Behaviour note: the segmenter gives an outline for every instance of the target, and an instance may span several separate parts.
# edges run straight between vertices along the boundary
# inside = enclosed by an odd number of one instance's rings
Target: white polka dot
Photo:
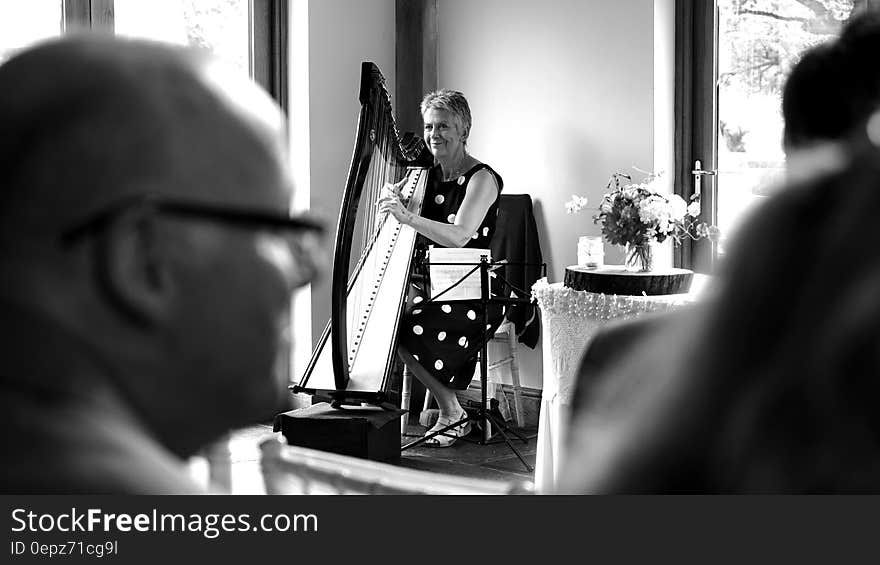
[[[437,371],[442,370],[442,369],[444,365],[443,361],[438,359],[438,360],[435,361],[434,366]]]
[[[445,331],[442,331],[438,333],[437,337],[438,341],[444,341],[447,335]]]
[[[466,337],[462,336],[458,341],[458,344],[463,347],[466,347],[467,343],[467,341]]]
[[[487,227],[483,227],[482,229],[483,237],[488,236],[489,230],[489,228]]]
[[[460,176],[457,181],[457,182],[459,185],[463,185],[465,182],[465,178],[464,176]]]
[[[422,309],[416,309],[412,311],[413,316],[414,315],[417,315],[421,313],[422,311]]]
[[[474,233],[471,238],[471,239],[475,239],[475,240],[479,237],[478,233]]]
[[[413,358],[418,361],[420,360],[419,355],[415,354],[414,353]]]
[[[452,310],[451,305],[445,304],[441,306],[441,310],[445,313],[449,314]]]
[[[487,324],[486,327],[487,330],[490,330],[492,326],[490,325],[492,324]]]
[[[447,222],[450,223],[454,223],[456,219],[456,215],[454,214],[449,214],[449,216],[447,218]]]
[[[471,320],[475,320],[476,319],[476,315],[475,311],[471,310],[470,309],[467,313],[467,317]]]
[[[419,296],[415,296],[413,300],[413,304],[418,304],[422,302],[423,301],[423,297]]]
[[[436,204],[443,204],[445,201],[445,197],[442,195],[439,194],[435,196],[434,200]]]
[[[413,327],[413,331],[415,335],[422,335],[424,330],[423,331],[423,327],[419,325],[416,325]]]

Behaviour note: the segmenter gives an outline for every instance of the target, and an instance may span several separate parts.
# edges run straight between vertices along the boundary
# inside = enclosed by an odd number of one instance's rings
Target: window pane
[[[784,169],[784,157],[782,147],[783,122],[781,111],[781,93],[786,78],[791,68],[805,49],[834,37],[853,10],[853,0],[718,0],[719,14],[718,61],[718,225],[722,232],[722,241],[718,251],[723,252],[724,242],[746,211],[761,200],[762,196],[781,179]]]
[[[53,37],[59,36],[61,32],[63,23],[62,12],[62,0],[0,0],[0,62],[4,61],[16,51],[36,41]]]
[[[208,49],[221,58],[250,74],[249,55],[249,23],[248,0],[114,0],[115,32],[119,35],[152,39],[183,45],[192,45]]]

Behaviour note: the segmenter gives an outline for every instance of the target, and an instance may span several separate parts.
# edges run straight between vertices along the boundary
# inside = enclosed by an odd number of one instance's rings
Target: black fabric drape
[[[542,254],[533,210],[531,197],[527,194],[501,194],[500,199],[495,234],[490,245],[493,261],[505,259],[511,263],[528,263],[529,265],[510,265],[499,271],[511,284],[528,292],[541,275]],[[519,341],[531,348],[536,347],[540,334],[540,321],[535,304],[513,305],[508,311],[507,317],[514,325]]]

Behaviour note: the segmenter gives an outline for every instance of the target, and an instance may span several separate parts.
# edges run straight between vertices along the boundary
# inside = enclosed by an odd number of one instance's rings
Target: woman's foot
[[[472,430],[472,426],[465,411],[462,408],[460,413],[449,416],[441,414],[438,419],[435,425],[427,431],[426,436],[439,431],[455,423],[460,423],[460,424],[432,437],[425,441],[425,445],[433,447],[451,447],[459,438],[467,436]]]

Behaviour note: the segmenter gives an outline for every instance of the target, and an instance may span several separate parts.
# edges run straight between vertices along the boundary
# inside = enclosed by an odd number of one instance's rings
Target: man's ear
[[[107,228],[101,243],[101,250],[97,266],[99,280],[110,301],[125,314],[145,324],[151,325],[167,318],[172,304],[173,292],[172,275],[169,267],[166,243],[159,229],[157,218],[153,212],[144,208],[135,208],[119,216]]]

